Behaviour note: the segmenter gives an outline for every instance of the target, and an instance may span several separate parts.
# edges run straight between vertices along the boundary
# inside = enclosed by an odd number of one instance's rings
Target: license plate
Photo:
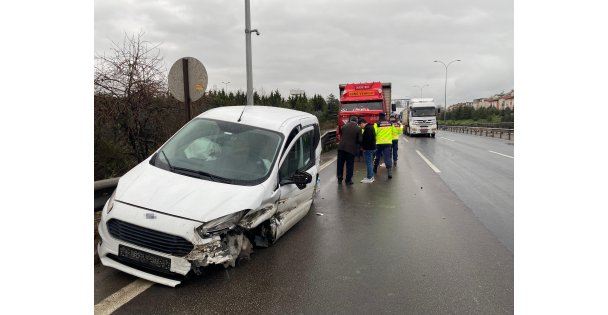
[[[171,261],[170,259],[132,248],[123,245],[119,245],[119,256],[124,257],[144,265],[147,265],[169,271],[171,265]]]
[[[421,133],[426,133],[428,130],[429,129],[421,129]]]

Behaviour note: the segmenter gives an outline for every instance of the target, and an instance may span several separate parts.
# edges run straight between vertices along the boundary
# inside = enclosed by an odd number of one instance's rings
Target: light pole
[[[224,82],[223,81],[220,83],[225,84],[225,92],[227,93],[228,92],[227,87],[228,84],[231,83],[230,81]]]
[[[443,62],[444,61],[436,60],[432,62],[437,62],[443,64],[445,68],[445,77],[444,96],[444,124],[446,120],[447,108],[447,73],[449,65],[457,61],[462,61],[459,59],[456,60],[450,61],[447,65]]]
[[[254,32],[259,36],[260,35],[257,29],[251,29],[250,14],[250,0],[245,0],[245,19],[246,27],[245,31],[246,35],[246,59],[247,81],[247,105],[253,105],[253,94],[252,71],[252,66],[251,43],[251,33]]]
[[[420,90],[420,96],[422,99],[422,90],[424,87],[428,87],[430,85],[426,84],[421,86],[415,85],[411,87],[416,87],[418,88],[419,86]]]

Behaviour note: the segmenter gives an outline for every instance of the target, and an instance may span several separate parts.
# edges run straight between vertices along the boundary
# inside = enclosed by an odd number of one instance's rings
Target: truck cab
[[[380,112],[383,112],[388,115],[388,107],[391,103],[391,83],[371,82],[367,83],[352,83],[339,85],[340,97],[340,109],[338,115],[338,124],[336,134],[338,143],[340,140],[340,129],[348,122],[350,117],[354,116],[365,119],[367,122],[372,124],[378,121]]]
[[[408,106],[402,113],[403,133],[410,136],[419,135],[427,135],[431,137],[435,137],[437,126],[436,116],[440,111],[435,105],[432,99],[421,99],[417,100],[413,99]]]

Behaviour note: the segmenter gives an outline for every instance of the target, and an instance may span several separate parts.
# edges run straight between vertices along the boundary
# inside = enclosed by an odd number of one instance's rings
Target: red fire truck
[[[371,82],[369,83],[352,83],[339,85],[340,95],[340,109],[338,115],[338,125],[336,133],[338,143],[340,140],[340,128],[346,124],[351,116],[365,119],[369,123],[374,123],[378,121],[380,112],[387,113],[387,120],[390,113],[391,99],[391,83]]]

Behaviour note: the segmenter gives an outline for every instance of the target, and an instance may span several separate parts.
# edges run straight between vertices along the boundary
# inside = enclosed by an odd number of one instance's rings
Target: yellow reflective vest
[[[376,144],[392,144],[392,139],[393,127],[390,121],[385,120],[381,120],[374,124],[374,128],[376,133]]]
[[[397,121],[394,121],[393,123],[392,140],[398,140],[399,138],[399,134],[401,134],[402,133],[403,127],[401,123]]]

